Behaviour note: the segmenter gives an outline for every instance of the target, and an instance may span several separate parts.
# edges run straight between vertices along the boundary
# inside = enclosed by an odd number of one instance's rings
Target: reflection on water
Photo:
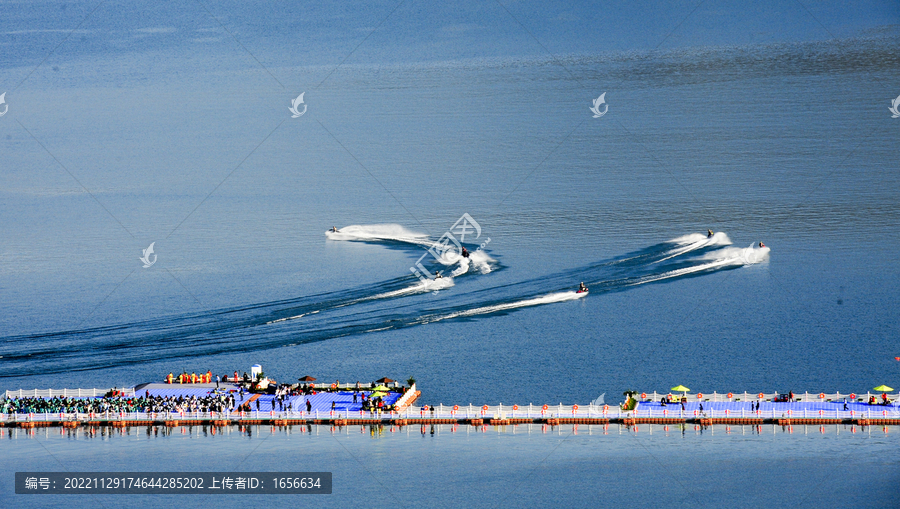
[[[613,425],[564,425],[525,424],[508,426],[428,425],[384,426],[180,426],[0,429],[0,452],[9,471],[213,471],[238,468],[244,471],[326,471],[334,473],[334,495],[315,499],[321,507],[345,507],[352,504],[368,507],[417,506],[426,498],[430,507],[457,507],[460,501],[494,500],[499,506],[595,507],[597,494],[624,484],[651,487],[634,491],[629,500],[636,506],[682,505],[716,507],[733,496],[736,481],[742,485],[738,506],[794,507],[816,500],[817,504],[853,499],[864,485],[867,506],[884,506],[896,496],[900,459],[882,452],[897,449],[900,426],[777,426]],[[33,497],[36,507],[51,507],[62,502],[49,497]],[[254,499],[254,503],[281,506],[290,502],[276,497]],[[150,495],[135,503],[152,504],[162,499]],[[179,494],[178,503],[203,501]]]
[[[459,434],[467,436],[491,435],[564,436],[630,436],[663,439],[671,437],[704,437],[708,438],[738,436],[806,436],[815,435],[841,437],[879,437],[900,436],[900,426],[862,426],[854,424],[785,426],[774,424],[752,425],[723,425],[704,426],[697,424],[643,424],[628,426],[623,424],[571,425],[550,425],[543,423],[507,425],[503,426],[455,424],[417,424],[402,426],[385,424],[336,426],[332,425],[229,425],[225,426],[203,425],[185,425],[171,426],[159,425],[126,427],[88,426],[76,428],[49,427],[25,429],[12,427],[0,430],[0,437],[11,440],[44,439],[66,439],[76,441],[134,440],[175,438],[194,439],[243,440],[264,439],[270,436],[281,435],[286,438],[297,436],[320,437],[338,436],[347,437],[361,436],[376,439],[427,436],[437,438]]]

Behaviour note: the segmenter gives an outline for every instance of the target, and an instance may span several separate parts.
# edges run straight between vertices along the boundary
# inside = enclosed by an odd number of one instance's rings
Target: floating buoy
[[[727,395],[728,400],[733,398],[733,393],[729,392]]]
[[[547,410],[549,409],[548,405],[544,404],[546,405],[543,405],[542,410],[546,411]]]
[[[856,397],[857,397],[855,393],[851,393],[850,396],[851,399],[856,399]]]
[[[577,412],[578,408],[579,408],[577,404],[575,405],[573,405],[573,413],[576,412]]]
[[[518,405],[513,405],[513,410],[516,411],[519,409]]]
[[[483,411],[487,411],[489,409],[488,405],[484,405],[482,408]]]
[[[764,399],[764,395],[763,393],[759,393],[758,395],[758,399]]]
[[[458,405],[454,405],[453,408],[454,411],[458,411],[459,410],[459,406]]]
[[[823,399],[825,398],[825,394],[824,393],[820,393],[819,395],[819,399]]]
[[[703,398],[703,394],[701,393],[699,393],[696,395],[697,399],[701,399]]]
[[[646,393],[642,393],[641,396],[642,399],[646,399],[647,398],[647,394]]]

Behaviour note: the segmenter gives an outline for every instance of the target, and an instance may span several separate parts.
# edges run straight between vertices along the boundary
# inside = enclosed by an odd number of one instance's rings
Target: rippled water
[[[161,379],[169,371],[240,372],[257,362],[279,382],[305,375],[344,381],[416,377],[426,403],[586,403],[604,392],[612,402],[626,389],[663,392],[678,383],[705,392],[860,392],[896,379],[898,202],[897,121],[887,112],[898,82],[897,36],[889,34],[841,41],[623,52],[553,58],[496,58],[435,63],[374,65],[348,63],[316,88],[330,68],[276,68],[290,94],[264,73],[234,70],[234,60],[160,59],[158,72],[117,56],[93,59],[81,71],[39,69],[15,95],[0,125],[4,165],[0,180],[0,384],[4,389],[120,386]],[[587,504],[623,492],[621,478],[646,478],[630,493],[638,502],[713,505],[725,498],[737,506],[850,500],[856,488],[875,506],[889,498],[896,465],[878,454],[890,448],[891,432],[864,443],[869,456],[849,454],[861,434],[800,436],[793,434],[633,438],[580,433],[562,442],[550,435],[442,433],[440,437],[393,434],[378,442],[347,434],[301,442],[316,468],[366,475],[383,471],[398,476],[401,500],[446,505],[457,494],[492,494],[498,505]],[[185,469],[243,458],[259,468],[286,468],[304,435],[275,434],[264,440],[241,435],[153,439],[136,436],[88,441],[56,436],[4,442],[17,468],[36,468],[52,454],[98,468],[125,468],[139,454],[154,469],[173,457]],[[420,244],[387,239],[363,242],[326,238],[329,226],[398,224],[435,241],[466,211],[481,225],[490,271],[472,268],[437,291],[420,291],[410,269],[425,251]],[[712,228],[731,243],[711,246],[673,241]],[[338,503],[361,501],[353,481],[335,476]],[[307,115],[285,121],[288,101],[306,88]],[[766,259],[726,261],[761,241],[770,249]],[[609,114],[592,119],[587,107],[604,91]],[[154,241],[158,262],[144,270],[137,258]],[[584,299],[569,294],[582,280],[592,288]],[[503,503],[510,482],[520,487],[513,504]],[[758,486],[775,486],[778,496],[762,498]],[[832,490],[794,488],[818,480]],[[746,474],[745,485],[728,487],[727,479]],[[842,485],[835,464],[849,465]],[[887,473],[868,482],[870,470]]]
[[[795,507],[812,503],[838,506],[851,498],[868,507],[892,507],[898,476],[898,459],[881,452],[897,446],[897,427],[879,428],[798,426],[789,430],[773,426],[716,426],[697,431],[693,426],[638,426],[637,430],[616,426],[560,426],[523,425],[494,428],[413,425],[402,428],[350,427],[333,429],[324,426],[277,428],[266,426],[230,427],[132,428],[127,430],[73,431],[59,429],[5,430],[0,441],[0,451],[15,449],[11,471],[135,471],[130,458],[141,456],[141,471],[208,471],[224,464],[236,472],[334,471],[333,493],[301,500],[321,507],[345,507],[351,504],[372,507],[418,506],[426,499],[431,507],[457,507],[464,501],[511,506],[591,506],[621,497],[621,489],[630,490],[629,502],[643,506],[758,507],[763,497],[767,507]],[[35,496],[28,499],[29,506],[49,507],[62,502],[107,502],[105,496]],[[197,497],[173,496],[128,496],[134,504],[173,503]],[[298,501],[286,496],[253,497],[253,503],[282,506]],[[223,503],[246,503],[247,497],[218,496],[212,500]],[[373,488],[366,479],[381,477],[381,488]],[[622,478],[635,480],[632,487],[622,487]]]

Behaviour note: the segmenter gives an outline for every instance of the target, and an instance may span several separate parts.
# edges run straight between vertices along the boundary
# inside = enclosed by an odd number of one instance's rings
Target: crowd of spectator
[[[25,414],[32,413],[83,413],[154,412],[158,413],[169,412],[222,412],[234,409],[236,402],[234,394],[213,393],[205,397],[161,396],[123,397],[118,396],[98,398],[76,398],[58,397],[46,398],[34,397],[10,398],[3,400],[0,406],[0,413],[8,414],[13,413]]]

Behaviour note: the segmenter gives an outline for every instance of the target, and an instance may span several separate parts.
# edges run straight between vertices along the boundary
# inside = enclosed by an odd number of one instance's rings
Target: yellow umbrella
[[[873,391],[884,392],[891,392],[895,389],[889,387],[885,385],[881,385],[879,386],[874,388]]]
[[[671,391],[680,392],[688,392],[690,389],[682,385],[679,385],[670,389]]]
[[[380,385],[371,390],[374,392],[389,392],[390,390],[389,388],[383,385]]]

